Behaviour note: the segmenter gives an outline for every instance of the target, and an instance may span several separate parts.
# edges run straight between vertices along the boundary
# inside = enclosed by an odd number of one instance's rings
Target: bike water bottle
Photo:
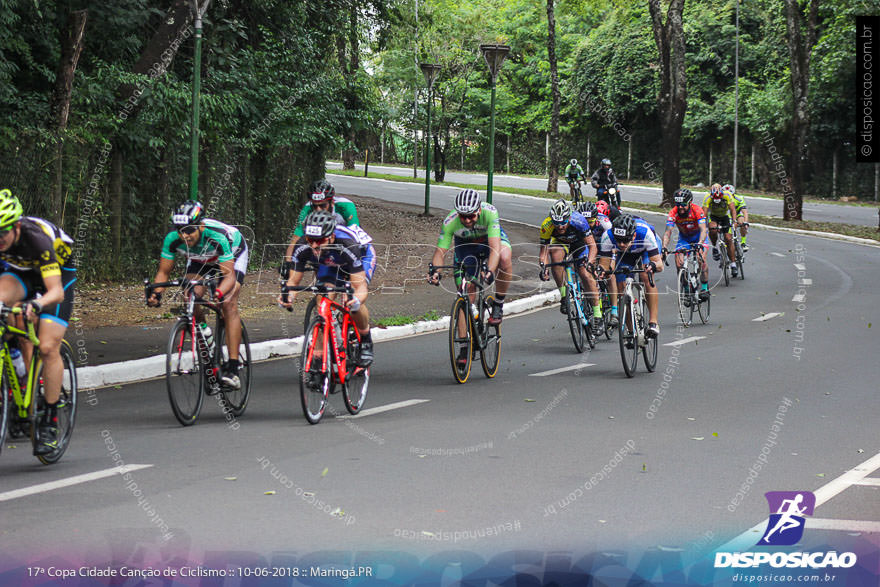
[[[336,342],[337,348],[342,349],[344,343],[339,323],[335,320],[332,320],[333,330]]]
[[[10,356],[19,380],[21,380],[25,377],[27,370],[26,366],[23,359],[21,351],[17,348],[14,347],[10,349]]]
[[[476,305],[472,303],[471,302],[470,307],[472,316],[475,322],[479,320],[479,311]]]
[[[209,353],[213,354],[214,348],[214,339],[212,329],[204,322],[199,325],[206,343],[207,348]]]

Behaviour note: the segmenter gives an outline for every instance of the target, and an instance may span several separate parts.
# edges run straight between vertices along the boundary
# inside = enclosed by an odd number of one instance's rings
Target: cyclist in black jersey
[[[0,277],[0,302],[11,307],[27,299],[25,318],[35,323],[39,320],[37,335],[40,341],[40,355],[44,366],[46,411],[37,426],[37,442],[34,449],[34,455],[47,455],[57,448],[57,408],[63,377],[63,364],[60,354],[60,347],[72,312],[76,271],[71,258],[73,240],[62,230],[46,220],[23,216],[22,204],[7,188],[0,191],[0,259],[6,266]],[[20,343],[27,363],[32,352],[29,343]]]

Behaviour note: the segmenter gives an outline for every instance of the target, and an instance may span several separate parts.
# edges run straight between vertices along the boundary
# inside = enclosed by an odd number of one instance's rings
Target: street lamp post
[[[492,204],[492,197],[494,166],[495,115],[495,106],[496,84],[498,74],[506,57],[510,50],[510,46],[497,44],[482,44],[480,49],[489,69],[491,77],[490,133],[489,134],[489,164],[487,184],[487,202]]]
[[[425,204],[424,215],[429,217],[430,197],[431,152],[432,148],[431,111],[432,100],[433,102],[432,88],[441,67],[439,64],[420,63],[420,67],[425,78],[428,89],[427,120],[427,132],[426,137],[427,141],[426,156],[425,198]]]
[[[202,28],[202,15],[199,9],[198,2],[194,2],[195,18],[194,24],[195,28],[194,67],[193,73],[192,98],[191,161],[190,188],[190,199],[194,201],[198,199],[198,165],[199,143],[199,106],[200,84],[201,54]]]

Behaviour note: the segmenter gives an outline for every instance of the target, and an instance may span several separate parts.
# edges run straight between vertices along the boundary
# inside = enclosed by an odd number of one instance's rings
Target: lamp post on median
[[[431,111],[432,100],[433,102],[432,88],[441,67],[439,64],[420,63],[420,68],[424,76],[428,90],[427,119],[427,131],[426,138],[427,142],[426,151],[425,203],[424,215],[429,217],[430,197],[431,152],[432,148]]]
[[[494,151],[495,129],[495,106],[496,84],[498,74],[506,57],[510,50],[510,46],[497,44],[482,44],[480,49],[489,69],[491,77],[490,133],[489,134],[489,165],[487,183],[487,202],[492,204],[493,175],[494,171]]]

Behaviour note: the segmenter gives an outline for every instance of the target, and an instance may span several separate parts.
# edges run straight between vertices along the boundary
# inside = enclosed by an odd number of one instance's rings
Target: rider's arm
[[[157,272],[153,280],[155,282],[163,282],[168,281],[174,266],[174,259],[169,259],[162,257],[159,261]],[[161,293],[167,288],[161,287],[163,288],[156,288],[152,291],[155,293]]]
[[[46,293],[41,296],[39,300],[40,306],[45,307],[54,304],[60,304],[64,299],[64,292],[59,269],[59,273],[48,275],[43,275],[43,281]]]
[[[442,265],[444,257],[448,249],[437,246],[432,257],[431,264],[435,266]]]
[[[737,215],[736,214],[736,210],[733,202],[732,199],[728,199],[727,202],[728,208],[730,213],[730,217],[733,222],[737,221],[736,220]]]
[[[588,256],[587,263],[593,264],[598,254],[598,247],[593,236],[592,232],[587,232],[584,241],[585,245],[590,248],[588,248]]]
[[[359,225],[359,221],[355,204],[349,201],[334,202],[334,210],[343,217],[347,226]]]
[[[598,181],[599,177],[598,173],[598,169],[592,174],[591,179],[591,183],[592,187],[597,188],[599,187]]]

